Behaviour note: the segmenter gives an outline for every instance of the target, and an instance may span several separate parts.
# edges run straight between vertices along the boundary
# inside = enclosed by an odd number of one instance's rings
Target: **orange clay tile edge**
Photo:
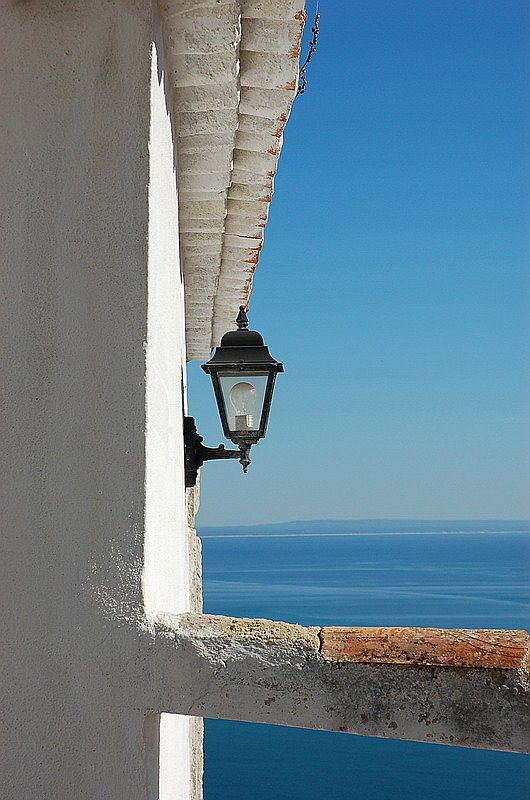
[[[434,666],[458,668],[525,670],[525,657],[530,640],[527,631],[499,630],[472,630],[424,628],[377,628],[361,627],[357,628],[323,627],[320,633],[322,655],[326,658],[338,662],[424,666]]]

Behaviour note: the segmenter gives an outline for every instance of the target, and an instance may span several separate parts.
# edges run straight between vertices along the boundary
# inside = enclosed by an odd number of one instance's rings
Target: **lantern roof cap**
[[[237,330],[233,331],[229,331],[222,336],[220,347],[264,347],[264,342],[262,336],[256,331],[248,330],[248,318],[244,306],[240,306],[236,320]]]
[[[264,344],[263,338],[259,332],[248,330],[248,319],[244,306],[240,306],[236,322],[238,326],[237,330],[229,331],[223,335],[220,346],[216,348],[215,352],[211,359],[201,367],[205,372],[209,372],[211,367],[233,366],[240,368],[245,365],[256,368],[261,367],[270,369],[274,368],[279,372],[283,372],[283,366],[271,356],[268,349]]]

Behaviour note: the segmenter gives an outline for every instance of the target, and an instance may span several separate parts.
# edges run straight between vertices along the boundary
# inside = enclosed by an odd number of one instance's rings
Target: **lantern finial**
[[[238,330],[243,330],[248,328],[248,318],[244,306],[239,306],[239,312],[236,319],[236,323],[238,327]]]

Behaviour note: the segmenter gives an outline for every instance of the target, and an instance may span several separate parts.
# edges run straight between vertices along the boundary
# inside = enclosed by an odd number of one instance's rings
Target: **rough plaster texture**
[[[197,615],[162,616],[154,636],[147,643],[146,657],[158,666],[149,673],[156,680],[147,688],[154,706],[188,714],[231,719],[480,748],[530,752],[530,700],[527,665],[529,636],[524,632],[455,631],[403,629],[398,637],[389,629],[379,629],[380,650],[372,659],[366,653],[360,658],[323,652],[328,629],[310,628],[264,620],[249,620]],[[424,654],[436,639],[439,653],[447,652],[450,638],[459,652],[459,645],[479,635],[505,653],[496,666],[484,666],[483,650],[479,647],[475,663],[466,657],[466,665],[432,666],[425,662]],[[372,629],[342,629],[351,652],[354,638],[365,643]],[[399,637],[416,641],[416,652],[404,662],[398,652]],[[517,659],[509,651],[516,641]],[[185,682],[188,675],[193,675],[193,682]]]
[[[189,586],[189,597],[188,608],[192,611],[198,613],[202,611],[203,600],[202,591],[202,550],[201,541],[196,532],[195,527],[195,518],[198,511],[200,491],[200,471],[199,473],[196,485],[186,491],[187,524],[188,538],[189,570],[188,578]]]
[[[203,603],[202,586],[202,551],[201,542],[195,531],[195,518],[198,511],[200,491],[200,476],[195,486],[186,490],[188,550],[189,556],[188,560],[189,568],[188,580],[189,584],[189,601],[188,606],[192,612],[198,613],[202,612]],[[203,749],[203,731],[204,727],[202,717],[189,717],[190,731],[190,797],[194,800],[201,800],[203,793],[204,756]]]
[[[0,422],[2,487],[1,491],[0,618],[2,645],[1,796],[7,800],[159,798],[159,713],[144,702],[145,666],[140,660],[142,632],[150,624],[144,613],[144,588],[151,597],[151,610],[191,610],[187,565],[180,562],[189,534],[180,469],[183,347],[182,291],[178,263],[174,175],[171,136],[159,74],[151,84],[152,5],[144,0],[56,0],[18,3],[2,0],[0,159],[1,204],[0,223],[4,254],[1,274],[3,359]],[[149,510],[151,532],[166,538],[168,565],[159,559],[160,542],[144,541],[146,462],[146,342],[153,345],[149,380],[159,387],[149,396],[151,431],[163,444],[150,450],[150,492],[164,504],[158,517]],[[161,743],[177,778],[181,798],[189,796],[190,738],[197,723],[173,717],[171,736]],[[148,281],[167,328],[148,331]],[[157,483],[157,460],[171,467],[172,488]],[[151,555],[143,586],[144,545]],[[163,296],[165,292],[176,301],[171,310]],[[168,541],[170,528],[179,542]]]

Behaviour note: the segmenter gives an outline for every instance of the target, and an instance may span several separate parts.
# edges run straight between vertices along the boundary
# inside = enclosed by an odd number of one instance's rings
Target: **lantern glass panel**
[[[234,433],[241,433],[259,430],[261,421],[268,379],[268,372],[259,372],[236,371],[219,373],[219,382],[229,430]]]

